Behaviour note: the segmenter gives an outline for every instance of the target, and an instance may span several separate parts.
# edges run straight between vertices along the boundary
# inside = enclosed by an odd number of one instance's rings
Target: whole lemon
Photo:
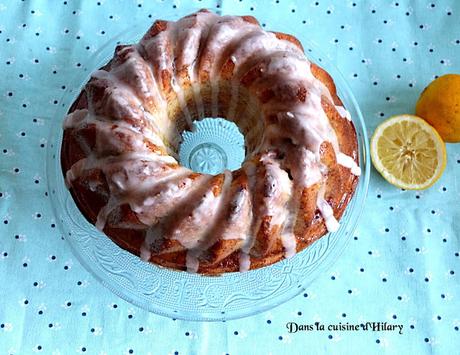
[[[440,77],[431,82],[422,92],[416,105],[416,115],[422,117],[436,129],[445,142],[455,143],[460,142],[460,74],[448,74]]]

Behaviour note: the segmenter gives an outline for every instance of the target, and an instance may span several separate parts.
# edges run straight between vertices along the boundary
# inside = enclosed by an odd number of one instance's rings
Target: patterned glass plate
[[[206,118],[199,121],[195,121],[192,131],[184,131],[182,134],[182,141],[179,150],[179,160],[182,165],[194,171],[214,175],[222,172],[226,169],[233,170],[240,168],[245,156],[244,138],[235,123],[226,120],[221,118]]]
[[[47,154],[47,181],[54,212],[59,225],[75,255],[88,271],[113,292],[129,302],[154,313],[174,318],[199,321],[218,321],[245,317],[273,308],[299,294],[320,274],[328,269],[344,249],[355,229],[364,204],[369,182],[370,168],[366,129],[359,107],[345,80],[339,72],[317,48],[308,42],[306,35],[279,22],[273,29],[295,34],[302,42],[309,58],[329,71],[336,83],[339,95],[350,113],[358,134],[359,156],[362,173],[357,189],[341,220],[341,228],[335,233],[330,233],[293,257],[264,268],[243,273],[232,273],[217,277],[210,277],[162,268],[144,262],[137,257],[121,249],[86,220],[79,211],[65,185],[60,166],[60,150],[62,139],[62,122],[69,108],[90,76],[91,72],[103,66],[112,56],[117,43],[132,43],[138,40],[152,23],[143,23],[111,39],[85,63],[61,100],[50,135]],[[202,163],[204,157],[222,154],[212,145],[207,147],[203,146],[196,151],[189,159],[192,166]],[[175,20],[186,14],[177,12],[168,14],[162,13],[152,17]],[[218,158],[214,165],[210,164],[205,169],[222,169],[216,165],[223,164]],[[239,156],[231,157],[237,161]]]

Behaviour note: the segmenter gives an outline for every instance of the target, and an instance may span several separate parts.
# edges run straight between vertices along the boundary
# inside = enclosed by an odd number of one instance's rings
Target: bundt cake
[[[71,107],[63,125],[64,131],[61,152],[61,163],[66,183],[77,205],[86,218],[121,247],[149,262],[165,267],[211,275],[259,268],[293,256],[329,231],[337,231],[338,222],[353,194],[360,174],[356,133],[350,117],[336,93],[334,82],[327,72],[307,59],[300,42],[291,35],[263,30],[256,19],[250,16],[220,16],[205,9],[175,21],[156,20],[138,44],[117,46],[113,57],[104,67],[95,71]],[[182,131],[192,129],[192,122],[206,117],[223,117],[236,123],[245,138],[246,157],[240,169],[221,173],[215,176],[194,172],[180,165],[177,160]]]

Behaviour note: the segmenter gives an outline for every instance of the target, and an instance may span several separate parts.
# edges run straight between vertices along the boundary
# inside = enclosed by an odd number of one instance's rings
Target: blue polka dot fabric
[[[185,322],[151,314],[120,299],[104,287],[79,264],[56,224],[46,183],[45,159],[50,126],[63,118],[54,116],[60,99],[89,56],[109,39],[124,30],[138,24],[148,24],[174,11],[189,12],[205,7],[227,14],[251,14],[268,29],[275,28],[281,21],[295,32],[306,33],[343,73],[360,105],[370,134],[381,121],[398,113],[412,113],[419,94],[430,81],[441,74],[460,72],[460,4],[456,1],[335,1],[251,0],[199,1],[31,1],[18,1],[0,1],[0,233],[0,349],[2,354],[66,354],[79,353],[102,354],[245,354],[356,353],[357,349],[366,349],[366,353],[456,354],[460,343],[460,189],[459,185],[460,145],[447,144],[448,162],[444,175],[431,189],[420,192],[400,190],[388,184],[373,170],[364,214],[346,250],[329,271],[323,274],[301,294],[290,301],[271,310],[245,319],[213,323]],[[304,326],[291,333],[289,322]],[[402,325],[402,330],[390,329],[392,325]],[[358,325],[358,330],[350,330],[351,325]]]

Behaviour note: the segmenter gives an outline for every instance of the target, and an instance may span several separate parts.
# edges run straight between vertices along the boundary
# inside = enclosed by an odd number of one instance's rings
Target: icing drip
[[[246,161],[242,167],[244,169],[249,181],[249,191],[254,191],[256,185],[256,181],[257,177],[256,176],[257,168],[254,163],[250,161]],[[249,232],[242,247],[241,246],[241,250],[240,259],[242,254],[248,254],[253,246],[255,241],[255,234],[250,232]]]
[[[344,154],[340,152],[341,153],[338,153],[336,157],[337,159],[337,163],[345,167],[350,168],[352,174],[358,176],[362,173],[360,168],[355,161],[351,157]]]
[[[291,199],[292,187],[292,183],[287,174],[284,170],[282,170],[278,162],[270,155],[264,155],[261,160],[265,165],[269,189],[266,194],[263,205],[262,215],[272,216],[270,223],[273,225],[277,225],[281,226],[293,223],[290,219],[290,210],[287,208]],[[291,231],[290,233],[282,234],[281,239],[284,249],[286,258],[290,257],[295,253],[296,247],[296,239],[293,233]]]
[[[110,196],[109,200],[105,206],[99,211],[95,225],[98,230],[103,231],[104,228],[106,224],[107,219],[109,215],[113,210],[114,208],[118,206],[117,201],[117,199]]]
[[[142,245],[140,249],[140,258],[145,261],[148,262],[150,260],[151,254],[150,249],[143,244]]]
[[[195,273],[198,271],[199,266],[199,262],[198,257],[194,251],[190,250],[189,250],[186,255],[186,267],[188,272]]]
[[[140,129],[136,129],[131,125],[124,121],[117,121],[116,124],[102,116],[98,116],[90,113],[87,109],[73,111],[64,121],[64,128],[68,129],[72,128],[77,129],[87,128],[89,126],[94,126],[96,133],[95,145],[92,152],[87,146],[87,155],[94,153],[101,155],[118,152],[123,153],[127,147],[131,147],[137,151],[150,152],[146,143],[151,143],[158,147],[165,148],[163,141],[158,137],[157,133],[153,131],[147,126]]]
[[[232,177],[230,172],[226,171],[224,175],[224,179],[221,191],[216,192],[213,184],[210,184],[211,181],[216,181],[208,177],[207,189],[197,203],[191,206],[192,210],[176,223],[173,228],[166,237],[178,241],[181,245],[187,249],[196,249],[200,251],[205,243],[206,236],[210,226],[221,207],[222,199],[224,196]],[[203,221],[208,221],[208,223],[203,223]]]
[[[248,240],[249,226],[247,225],[242,225],[238,222],[241,218],[250,220],[252,218],[252,214],[250,209],[251,205],[250,204],[249,195],[248,191],[244,189],[236,193],[233,200],[229,204],[232,211],[230,218],[227,223],[227,227],[222,234],[221,238],[222,240],[241,239],[244,241]]]
[[[282,230],[281,236],[281,240],[284,248],[285,256],[287,258],[291,257],[296,250],[297,240],[294,233],[294,230],[297,219],[297,216],[300,206],[301,199],[296,197],[302,196],[302,192],[303,188],[302,184],[298,184],[295,186],[297,181],[301,181],[298,176],[293,176],[294,181],[293,185],[291,198],[287,206],[287,212],[288,214]],[[293,171],[291,167],[291,173]]]
[[[296,247],[297,243],[295,235],[292,233],[288,234],[283,234],[281,235],[281,239],[285,252],[285,258],[289,258],[295,255],[296,251]]]
[[[241,272],[245,272],[249,270],[250,268],[251,262],[250,257],[247,253],[243,252],[240,252],[239,255],[239,271]]]
[[[262,157],[261,160],[266,170],[266,178],[263,202],[261,209],[261,216],[272,216],[271,224],[275,225],[282,225],[287,217],[287,211],[284,206],[290,197],[292,184],[286,172],[281,169],[279,162],[275,160],[271,154],[267,154]]]
[[[87,118],[88,114],[88,110],[86,109],[82,109],[80,110],[76,110],[71,113],[67,116],[63,122],[63,129],[68,129],[76,127],[83,123],[86,118]]]
[[[260,60],[271,56],[278,51],[282,51],[296,53],[303,56],[303,52],[296,46],[290,42],[279,40],[276,38],[275,34],[258,29],[257,30],[253,30],[245,35],[240,39],[237,47],[230,57],[230,59],[235,65],[233,72],[236,77],[239,78],[245,73],[254,62],[256,60],[260,61]]]
[[[219,75],[218,71],[221,69],[222,61],[221,57],[223,54],[222,48],[227,48],[236,42],[239,42],[240,38],[252,30],[261,31],[257,25],[244,21],[241,17],[235,16],[223,16],[213,24],[209,31],[209,35],[206,41],[206,47],[202,53],[206,59],[200,64],[200,69],[210,73],[211,83]]]
[[[189,78],[192,83],[196,82],[198,77],[197,72],[199,67],[197,67],[200,48],[208,36],[211,28],[219,18],[216,14],[207,12],[198,12],[195,17],[184,18],[178,21],[175,25],[176,30],[177,48],[181,49],[176,52],[176,69],[186,68]]]
[[[217,197],[211,192],[214,199],[210,202],[206,200],[208,198],[206,194],[202,202],[201,206],[195,209],[192,216],[192,223],[198,226],[202,229],[201,233],[191,245],[190,241],[183,238],[178,239],[182,245],[188,249],[186,260],[187,270],[191,272],[197,272],[199,265],[199,258],[212,244],[215,241],[209,233],[212,233],[216,223],[217,223],[216,218],[223,213],[223,203],[228,201],[228,194],[232,180],[232,174],[228,169],[224,173],[224,181],[221,192]],[[204,224],[203,221],[212,221]]]
[[[321,181],[323,176],[322,169],[322,165],[319,160],[318,155],[307,149],[302,147],[299,148],[288,150],[287,153],[286,165],[290,168],[291,174],[296,184],[300,188],[309,187]]]
[[[340,115],[341,117],[345,118],[350,121],[351,121],[351,116],[349,112],[342,106],[340,106],[336,105],[335,107],[337,111]]]
[[[193,120],[191,116],[185,101],[184,94],[181,86],[177,84],[176,78],[173,76],[171,80],[171,85],[173,89],[177,96],[180,107],[186,121],[189,130],[192,130],[193,124]]]
[[[97,218],[96,227],[102,231],[106,225],[107,218],[112,211],[124,203],[131,203],[161,182],[170,178],[177,169],[170,168],[166,168],[164,164],[171,163],[171,157],[165,156],[158,156],[154,154],[148,154],[141,152],[130,152],[117,157],[111,156],[101,158],[97,158],[94,154],[75,163],[66,173],[66,184],[71,187],[73,181],[82,175],[85,171],[89,171],[93,169],[99,169],[105,174],[111,195],[107,203],[99,212]],[[180,167],[179,170],[185,169]]]
[[[140,257],[145,261],[149,261],[151,257],[152,253],[151,251],[152,249],[159,240],[161,240],[162,236],[162,229],[155,225],[148,229],[147,229],[145,238],[143,244],[141,245],[140,252]]]
[[[130,208],[136,213],[139,220],[146,225],[152,225],[156,223],[169,212],[172,210],[193,190],[194,186],[193,182],[187,175],[191,173],[186,169],[178,169],[178,172],[173,172],[163,179],[158,179],[157,183],[154,187],[158,186],[160,190],[151,189],[148,195],[139,195],[137,199],[129,201]]]
[[[111,66],[110,75],[113,75],[118,81],[118,82],[131,87],[143,102],[145,107],[152,108],[158,105],[164,106],[165,102],[158,88],[149,64],[145,61],[139,53],[139,49],[137,45],[125,46],[117,50],[116,55],[116,59]]]
[[[333,214],[333,211],[330,205],[324,199],[324,192],[318,195],[317,204],[317,206],[321,213],[325,221],[326,226],[328,231],[331,232],[336,232],[339,228],[340,225],[336,219]]]
[[[218,206],[220,198],[215,196],[212,190],[208,190],[197,207],[192,211],[191,216],[186,218],[182,221],[179,224],[174,230],[171,235],[171,239],[177,240],[179,243],[187,249],[196,248],[200,240],[199,236],[204,232],[203,220],[204,221],[210,220],[215,212]],[[190,233],[189,228],[196,233]]]
[[[303,60],[296,55],[276,56],[270,60],[269,64],[264,73],[267,77],[279,77],[279,75],[290,78],[294,83],[298,82],[300,87],[310,88],[306,93],[304,102],[296,104],[288,110],[284,110],[281,103],[281,113],[280,106],[268,107],[267,112],[277,111],[278,123],[286,134],[296,145],[305,147],[301,153],[303,159],[299,159],[300,164],[292,164],[294,168],[292,173],[297,181],[303,181],[306,187],[323,180],[324,170],[320,163],[320,146],[325,141],[331,142],[339,163],[346,164],[353,169],[353,174],[358,170],[351,163],[347,156],[339,151],[337,137],[322,106],[322,96],[330,97],[330,93],[324,85],[312,75],[308,61]],[[317,201],[317,206],[322,214],[329,231],[334,231],[338,229],[339,225],[333,215],[331,206],[320,196]],[[276,91],[277,96],[283,97],[283,92]],[[266,146],[271,146],[270,139],[267,139]]]
[[[187,17],[180,20],[175,24],[176,31],[177,47],[181,49],[176,52],[176,69],[186,68],[187,74],[190,80],[194,99],[199,118],[205,117],[204,107],[197,73],[198,69],[198,60],[199,52],[202,42],[208,37],[210,29],[219,18],[215,13],[200,12],[194,17]]]

